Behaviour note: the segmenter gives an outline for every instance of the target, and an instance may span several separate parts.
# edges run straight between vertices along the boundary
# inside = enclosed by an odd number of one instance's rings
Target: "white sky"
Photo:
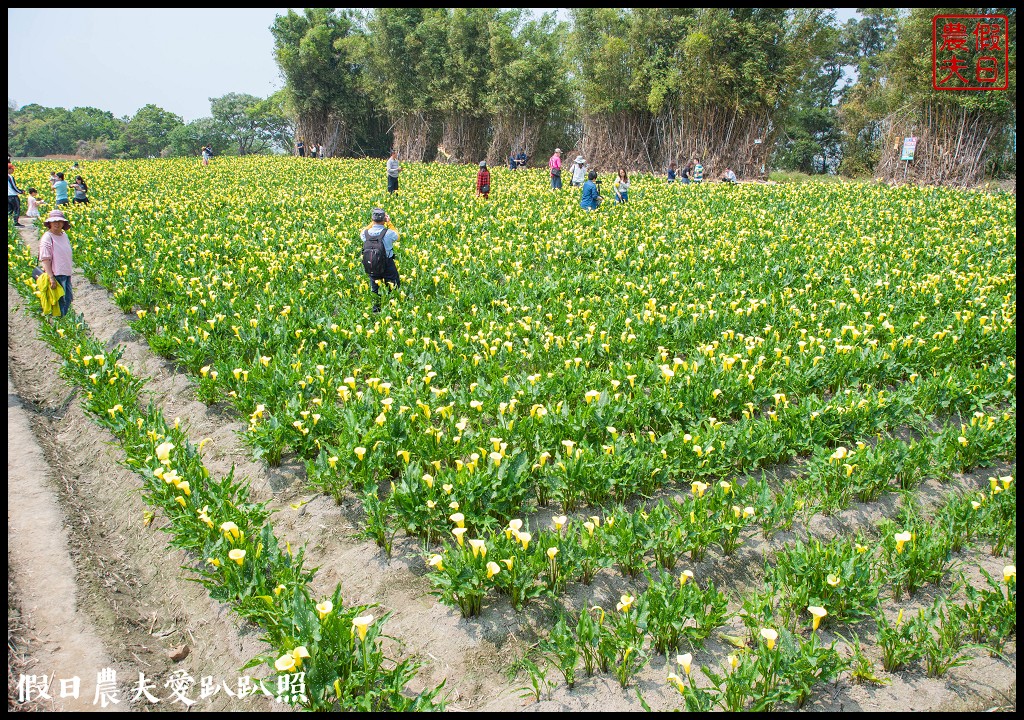
[[[235,91],[265,98],[284,85],[273,56],[273,39],[269,30],[276,16],[288,9],[74,9],[8,8],[8,99],[20,107],[34,103],[48,107],[95,107],[121,117],[134,115],[140,107],[151,103],[182,117],[187,122],[210,115],[209,99]],[[835,11],[841,24],[855,13],[851,8]],[[568,18],[566,9],[558,9],[560,18]]]

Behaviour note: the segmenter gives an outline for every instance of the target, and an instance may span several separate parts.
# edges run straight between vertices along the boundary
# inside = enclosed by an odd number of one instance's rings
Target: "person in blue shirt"
[[[667,172],[667,183],[675,183],[677,176],[676,164],[673,160],[669,165]]]
[[[382,208],[374,208],[371,213],[371,224],[360,232],[361,240],[365,242],[368,234],[375,238],[383,234],[382,242],[386,253],[385,267],[382,275],[378,276],[370,275],[371,290],[375,297],[373,309],[374,314],[380,312],[378,280],[388,284],[392,290],[396,290],[402,285],[394,258],[394,244],[398,239],[398,234],[391,223],[389,215]]]
[[[597,177],[597,172],[591,169],[588,174],[588,180],[582,185],[581,207],[588,210],[596,210],[599,206],[602,199],[595,181]]]
[[[508,160],[508,168],[511,170],[517,170],[517,164],[516,157],[514,151],[510,151],[510,154]]]
[[[523,149],[520,149],[519,153],[517,154],[515,158],[517,166],[517,169],[525,169],[528,159],[527,155]]]

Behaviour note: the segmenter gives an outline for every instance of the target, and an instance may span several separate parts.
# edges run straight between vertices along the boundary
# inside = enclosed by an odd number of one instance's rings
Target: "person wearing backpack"
[[[363,242],[362,257],[363,267],[370,279],[371,291],[376,295],[372,312],[380,313],[380,306],[378,282],[383,281],[396,291],[400,286],[401,282],[394,259],[394,244],[398,239],[398,234],[391,224],[390,216],[382,208],[374,208],[371,212],[371,224],[360,233]]]

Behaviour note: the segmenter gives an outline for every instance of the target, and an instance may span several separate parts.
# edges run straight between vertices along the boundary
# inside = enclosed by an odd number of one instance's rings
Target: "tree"
[[[803,30],[810,53],[802,73],[796,81],[791,106],[784,122],[783,137],[776,148],[775,166],[784,169],[798,170],[809,174],[834,172],[840,161],[841,133],[836,105],[840,90],[839,84],[843,74],[843,59],[841,51],[840,32],[835,22],[834,14],[810,10],[818,17],[807,17]]]
[[[364,90],[362,60],[364,41],[361,15],[353,10],[334,10],[322,8],[307,8],[301,15],[291,10],[275,19],[271,29],[275,44],[275,58],[285,79],[286,104],[295,118],[295,136],[325,146],[329,155],[348,153],[367,137],[366,129],[371,123],[373,109]]]
[[[511,10],[500,13],[490,27],[490,71],[486,104],[491,116],[491,144],[488,154],[489,161],[504,157],[507,152],[520,149],[532,158],[540,147],[574,147],[578,138],[575,117],[576,104],[570,91],[562,41],[567,34],[567,24],[556,22],[554,13],[547,13],[540,18],[522,23],[522,10]]]
[[[441,128],[437,123],[437,80],[446,70],[448,10],[441,8],[376,8],[368,21],[370,33],[366,46],[367,86],[376,103],[387,115],[392,123],[395,147],[404,158],[416,161],[428,161],[434,158]]]
[[[238,155],[259,154],[281,146],[282,138],[289,137],[289,121],[283,115],[279,115],[274,103],[251,95],[239,93],[230,93],[221,97],[210,99],[212,116],[236,149]]]
[[[184,123],[181,117],[152,104],[148,104],[142,108],[128,122],[116,150],[131,158],[142,158],[160,156],[169,144],[169,133]]]
[[[167,136],[169,154],[174,157],[197,157],[200,153],[200,147],[210,144],[216,154],[224,154],[229,148],[233,150],[233,141],[227,134],[222,124],[213,118],[208,117],[198,119],[174,128]]]

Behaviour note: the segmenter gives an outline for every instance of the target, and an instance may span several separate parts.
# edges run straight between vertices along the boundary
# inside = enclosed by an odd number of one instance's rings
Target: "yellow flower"
[[[364,640],[366,636],[369,625],[373,623],[374,619],[373,615],[366,615],[364,616],[360,616],[353,619],[352,624],[354,631],[358,631],[360,640]]]
[[[846,448],[840,445],[836,450],[830,457],[830,461],[840,461],[847,458],[849,454]]]
[[[558,554],[558,547],[551,547],[547,549],[546,553],[550,560],[554,560],[556,555]]]
[[[969,443],[966,437],[962,436],[958,436],[958,441],[961,446],[966,447]]]
[[[896,548],[896,552],[899,554],[903,552],[904,547],[905,543],[911,541],[912,537],[910,532],[903,532],[901,533],[897,533],[894,537],[897,543]]]
[[[556,516],[552,518],[553,525],[555,530],[558,531],[562,529],[567,521],[567,517],[563,515],[561,516]]]
[[[447,494],[451,494],[454,488],[455,487],[451,484],[446,483],[442,485],[442,487],[443,491]]]
[[[359,461],[362,461],[364,456],[366,452],[366,448],[362,447],[354,447],[354,453]]]
[[[425,473],[421,476],[423,481],[427,486],[428,488],[432,488],[433,486],[434,479],[432,475]]]
[[[229,559],[230,559],[240,566],[243,564],[246,553],[247,552],[243,549],[236,548],[229,551],[228,555]]]
[[[239,539],[242,537],[242,533],[234,522],[228,521],[220,524],[220,530],[228,539]]]
[[[487,579],[491,579],[492,577],[500,572],[500,566],[496,563],[490,560],[486,565],[487,575]]]
[[[829,574],[826,579],[827,583],[832,587],[837,587],[840,583],[840,579],[837,575]]]
[[[694,573],[690,570],[684,570],[680,575],[680,586],[684,586],[688,580],[692,580],[694,577]]]
[[[589,390],[585,395],[585,400],[588,404],[600,397],[600,391],[594,390]]]
[[[275,669],[279,672],[290,672],[296,668],[296,659],[292,653],[287,653],[279,657],[275,662]]]
[[[719,485],[722,489],[724,494],[732,494],[732,484],[728,482],[724,481],[719,481]]]
[[[573,440],[567,439],[562,441],[561,440],[561,444],[566,447],[568,453],[571,454],[574,447],[576,443]]]
[[[620,601],[616,606],[619,611],[623,612],[627,612],[636,599],[634,597],[628,594],[623,594],[620,599]]]
[[[339,460],[338,456],[331,456],[328,460],[329,467],[332,469],[335,469]]]
[[[684,686],[682,681],[676,673],[669,671],[666,680],[671,684],[676,687],[679,692],[684,692]]]
[[[686,675],[689,675],[691,671],[692,657],[691,653],[687,653],[682,655],[677,656],[677,663],[682,666],[683,670]]]
[[[1003,576],[1004,582],[1008,584],[1011,580],[1015,580],[1016,574],[1015,565],[1008,565],[1003,568]]]
[[[760,632],[761,637],[765,640],[769,650],[774,648],[778,635],[776,630],[768,628],[763,628]]]
[[[164,464],[169,464],[170,460],[170,453],[175,447],[175,445],[169,442],[164,442],[156,447],[156,454],[159,461]]]
[[[707,489],[709,485],[700,481],[696,481],[691,484],[691,493],[699,498],[703,497],[703,495]]]
[[[457,527],[452,530],[452,534],[455,536],[460,547],[462,547],[464,543],[463,535],[465,534],[467,528],[461,527]]]
[[[503,456],[498,452],[491,452],[488,456],[494,463],[496,466],[500,466],[501,461]]]
[[[583,523],[583,527],[587,530],[588,534],[592,536],[594,531],[595,526],[594,523],[588,520]]]
[[[737,668],[739,663],[739,657],[735,654],[730,654],[727,659],[730,667],[733,671]]]
[[[528,545],[532,538],[531,533],[527,532],[522,532],[518,534],[518,538],[524,550],[528,549]]]
[[[221,564],[219,560],[215,558],[208,558],[206,562],[212,566],[216,567],[220,567]]]
[[[857,553],[860,554],[864,553],[868,551],[868,547],[864,545],[857,543],[855,547]]]
[[[333,609],[333,602],[330,600],[325,600],[315,606],[321,620],[331,613]]]
[[[507,558],[500,561],[505,564],[509,571],[511,571],[513,567],[514,563],[514,558]]]
[[[398,450],[396,456],[401,457],[407,465],[410,461],[410,455],[409,451],[405,450]]]
[[[464,517],[463,513],[457,512],[452,514],[449,519],[453,522],[460,528],[464,527]]]
[[[478,556],[485,557],[487,550],[485,541],[481,539],[470,539],[469,541],[474,558]]]
[[[439,571],[443,571],[443,560],[442,556],[438,554],[433,554],[435,555],[431,555],[427,562],[428,567],[435,567]]]
[[[816,606],[809,606],[808,611],[813,615],[813,622],[812,631],[817,630],[822,619],[827,616],[827,612],[824,607]]]
[[[310,654],[305,646],[299,646],[292,650],[291,654],[295,660],[295,668],[301,667],[303,658],[309,658]]]

